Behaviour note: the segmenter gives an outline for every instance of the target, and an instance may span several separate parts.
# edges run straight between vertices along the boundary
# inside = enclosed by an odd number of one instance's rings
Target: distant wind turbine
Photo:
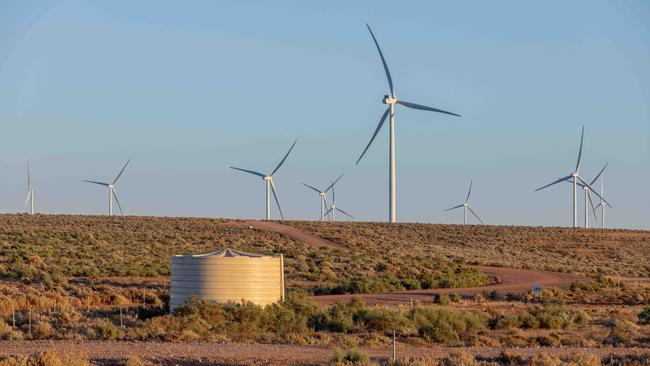
[[[465,202],[456,206],[450,208],[444,211],[449,211],[460,208],[462,207],[464,212],[463,222],[463,226],[467,224],[467,211],[469,210],[471,214],[475,216],[482,225],[484,223],[483,222],[480,218],[472,209],[469,204],[469,200],[472,188],[473,182],[473,178],[470,182],[470,184],[467,196]]]
[[[35,208],[35,199],[34,197],[36,188],[32,185],[31,175],[30,170],[30,164],[28,161],[27,166],[27,186],[28,190],[25,203],[24,205],[23,212],[27,211],[27,206],[29,202],[30,204],[30,214],[34,216]]]
[[[369,25],[366,25],[372,37],[379,54],[388,81],[390,94],[384,96],[382,103],[389,105],[383,114],[369,142],[358,159],[356,165],[361,160],[379,132],[390,113],[389,132],[389,222],[393,223],[396,222],[396,177],[395,146],[394,115],[395,105],[399,104],[408,108],[427,111],[437,112],[460,117],[460,115],[442,110],[413,103],[402,100],[398,100],[395,91],[390,73],[386,62],[377,40]]]
[[[296,144],[298,140],[295,140],[288,151],[280,162],[273,171],[269,175],[265,174],[255,171],[230,166],[231,169],[237,170],[258,176],[262,178],[265,182],[266,190],[266,198],[265,196],[266,207],[265,220],[271,220],[271,205],[270,194],[272,190],[272,192],[280,214],[281,218],[284,219],[277,195],[276,189],[273,182],[273,176],[279,169],[283,164]]]
[[[339,181],[343,175],[342,173],[336,180],[327,187],[328,188],[322,191],[318,189],[301,181],[301,184],[313,190],[319,194],[320,202],[320,221],[324,221],[325,213],[328,209],[327,202],[327,198],[326,196],[328,191],[333,188],[335,184]]]
[[[608,203],[604,201],[603,196],[604,198],[604,174],[601,178],[600,191],[600,203],[596,206],[596,210],[597,208],[601,208],[601,228],[605,229],[605,211],[607,205],[611,208]]]
[[[590,194],[589,188],[578,181],[577,185],[583,189],[584,193],[584,210],[585,208],[584,216],[585,214],[584,221],[584,227],[589,229],[589,222],[588,218],[589,214],[588,209],[589,205],[591,205],[595,221],[597,222],[597,218],[596,209]],[[596,176],[588,185],[593,186],[604,171],[607,166],[606,163],[601,170]],[[569,182],[572,182],[568,179],[564,181]],[[602,192],[601,195],[602,197]]]
[[[585,185],[588,189],[602,199],[607,203],[601,195],[600,195],[580,176],[579,171],[581,160],[582,151],[584,135],[584,127],[583,125],[580,144],[577,162],[575,170],[570,174],[564,177],[558,179],[546,185],[535,190],[536,192],[566,180],[570,180],[573,184],[573,227],[576,228],[577,226],[577,219],[578,215],[577,208],[577,191],[578,181]]]
[[[113,216],[113,197],[117,204],[121,214],[123,215],[123,211],[121,205],[117,196],[115,187],[116,183],[123,173],[130,161],[130,159],[128,159],[124,166],[114,180],[110,183],[96,181],[84,180],[86,182],[100,185],[104,186],[108,188],[108,216]]]
[[[334,183],[331,185],[332,189],[332,204],[329,209],[325,214],[326,215],[330,215],[330,219],[333,223],[335,220],[335,212],[338,211],[351,218],[354,219],[354,217],[336,206],[335,192]]]

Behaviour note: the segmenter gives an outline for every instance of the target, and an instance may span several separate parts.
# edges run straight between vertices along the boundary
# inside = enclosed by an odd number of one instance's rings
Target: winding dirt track
[[[489,276],[498,278],[500,283],[479,287],[405,291],[401,292],[352,295],[337,295],[315,296],[311,298],[322,304],[330,304],[340,301],[346,301],[356,295],[368,304],[396,304],[414,301],[432,301],[432,295],[444,293],[451,294],[459,294],[463,296],[471,296],[487,292],[495,291],[500,294],[515,293],[530,290],[535,283],[543,287],[568,288],[571,283],[582,281],[584,277],[579,275],[555,272],[484,266],[475,266]],[[275,222],[249,220],[241,223],[261,230],[266,230],[284,235],[290,239],[303,242],[317,249],[324,247],[328,248],[346,250],[345,246],[319,237],[290,226]]]
[[[258,229],[274,232],[285,236],[290,239],[303,242],[317,249],[325,248],[346,250],[346,248],[339,244],[300,230],[293,227],[274,222],[265,221],[249,220],[250,221],[239,222],[236,224],[248,226]]]
[[[490,276],[499,278],[500,282],[495,284],[480,287],[416,290],[388,293],[349,295],[337,295],[315,296],[311,299],[322,304],[331,304],[337,302],[347,301],[355,295],[368,304],[391,304],[408,303],[412,300],[422,302],[431,302],[433,294],[458,294],[467,297],[488,292],[495,291],[499,294],[520,293],[531,289],[534,284],[538,284],[543,287],[567,288],[571,283],[581,281],[584,277],[571,274],[541,271],[482,266],[474,266]]]

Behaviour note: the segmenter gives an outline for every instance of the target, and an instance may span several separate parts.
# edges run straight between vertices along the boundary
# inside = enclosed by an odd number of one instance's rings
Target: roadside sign
[[[537,296],[541,296],[542,294],[542,289],[541,285],[537,284],[534,284],[532,287],[532,293]]]

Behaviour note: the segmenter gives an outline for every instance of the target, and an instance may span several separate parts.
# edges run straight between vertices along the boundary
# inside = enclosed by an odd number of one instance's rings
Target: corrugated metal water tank
[[[192,296],[217,303],[249,301],[261,305],[267,305],[284,299],[284,281],[283,258],[282,254],[266,255],[247,253],[230,249],[225,249],[209,253],[189,255],[176,255],[172,257],[171,287],[170,310],[172,311]]]

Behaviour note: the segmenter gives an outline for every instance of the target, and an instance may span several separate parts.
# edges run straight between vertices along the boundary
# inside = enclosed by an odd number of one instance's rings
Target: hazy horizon
[[[380,61],[364,23],[370,23],[387,59],[399,98],[462,114],[459,118],[399,108],[396,113],[397,221],[452,224],[462,223],[462,210],[445,213],[444,209],[463,203],[471,177],[475,180],[470,203],[487,225],[564,226],[571,225],[571,185],[563,183],[539,192],[533,190],[571,172],[576,163],[581,127],[586,126],[581,174],[590,181],[606,162],[605,196],[615,208],[607,210],[606,227],[650,229],[650,192],[645,189],[650,176],[650,4],[642,1],[615,3],[585,1],[526,4],[514,1],[441,3],[417,2],[401,8],[383,2],[273,3],[195,2],[190,6],[149,1],[98,3],[63,1],[55,3],[0,3],[0,116],[3,126],[0,154],[0,213],[20,212],[26,196],[26,162],[31,161],[37,213],[106,214],[106,189],[82,180],[112,181],[128,158],[132,159],[116,188],[126,215],[234,218],[264,218],[264,185],[262,179],[229,169],[235,166],[269,173],[296,138],[297,146],[274,178],[286,220],[315,220],[319,218],[318,194],[300,185],[300,181],[321,188],[341,173],[345,175],[337,186],[337,205],[364,222],[387,220],[387,125],[358,165],[353,164],[369,140],[385,107],[380,101],[388,88]],[[583,225],[583,194],[579,189],[579,225]],[[273,220],[280,217],[273,205]],[[591,216],[589,225],[600,227]]]

